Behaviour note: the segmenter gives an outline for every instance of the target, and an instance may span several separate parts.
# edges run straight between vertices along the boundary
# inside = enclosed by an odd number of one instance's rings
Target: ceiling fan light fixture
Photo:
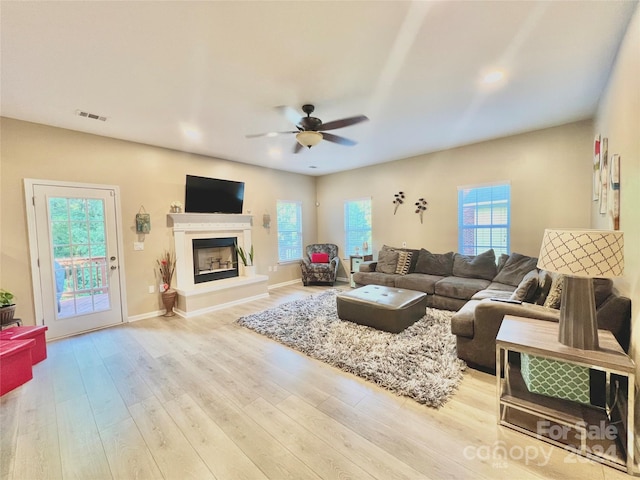
[[[303,146],[310,148],[318,144],[323,138],[322,134],[318,132],[314,131],[300,131],[296,136],[296,140]]]

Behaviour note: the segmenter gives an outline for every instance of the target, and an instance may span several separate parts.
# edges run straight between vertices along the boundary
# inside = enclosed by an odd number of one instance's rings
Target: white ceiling
[[[319,175],[397,159],[592,117],[626,27],[638,2],[634,1],[507,1],[491,2],[320,1],[114,2],[1,2],[1,115],[13,118],[310,175]],[[303,102],[316,104],[315,115],[325,122],[365,113],[371,121],[330,132],[358,141],[354,148],[325,142],[294,155],[295,135],[246,139],[247,134],[296,129],[275,106],[288,105],[299,111]],[[505,70],[505,80],[492,88],[479,82],[483,72],[497,68]],[[78,117],[76,109],[107,117],[105,122]],[[200,132],[200,138],[188,138],[183,129]]]

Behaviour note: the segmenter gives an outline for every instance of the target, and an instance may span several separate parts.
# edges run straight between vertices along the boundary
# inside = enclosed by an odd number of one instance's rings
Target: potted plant
[[[3,289],[0,289],[0,324],[3,325],[7,324],[12,323],[13,318],[15,313],[15,303],[13,302],[14,296],[12,293]]]
[[[248,276],[252,276],[255,275],[255,267],[253,263],[254,259],[254,249],[252,244],[248,253],[241,247],[235,242],[235,249],[237,253],[245,268],[245,271]]]

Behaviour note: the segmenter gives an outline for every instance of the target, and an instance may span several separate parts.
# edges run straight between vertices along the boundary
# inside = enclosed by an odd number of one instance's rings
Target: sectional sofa
[[[563,277],[536,268],[537,258],[514,253],[496,258],[493,249],[473,257],[451,252],[440,254],[432,253],[425,249],[404,249],[385,246],[380,250],[377,261],[363,263],[353,277],[356,286],[375,284],[426,292],[428,307],[455,311],[452,320],[452,333],[456,335],[458,356],[471,365],[489,371],[495,371],[495,339],[505,314],[558,322]],[[615,293],[610,279],[594,279],[596,308],[599,328],[611,330],[624,349],[628,350],[630,333],[631,301]],[[518,303],[507,303],[498,300],[508,300]]]

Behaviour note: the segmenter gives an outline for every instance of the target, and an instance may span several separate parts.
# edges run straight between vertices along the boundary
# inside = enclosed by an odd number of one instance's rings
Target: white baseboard
[[[300,284],[301,283],[301,279],[299,278],[288,281],[276,284],[270,285],[268,286],[268,290],[270,290],[290,285]]]
[[[129,323],[156,317],[160,316],[164,316],[165,310],[157,310],[159,311],[152,312],[131,316],[128,317],[127,320]]]
[[[257,295],[251,297],[247,297],[237,300],[216,305],[189,312],[185,312],[178,309],[174,308],[174,311],[180,316],[184,318],[191,318],[208,313],[226,308],[269,297],[269,293],[265,293]]]

